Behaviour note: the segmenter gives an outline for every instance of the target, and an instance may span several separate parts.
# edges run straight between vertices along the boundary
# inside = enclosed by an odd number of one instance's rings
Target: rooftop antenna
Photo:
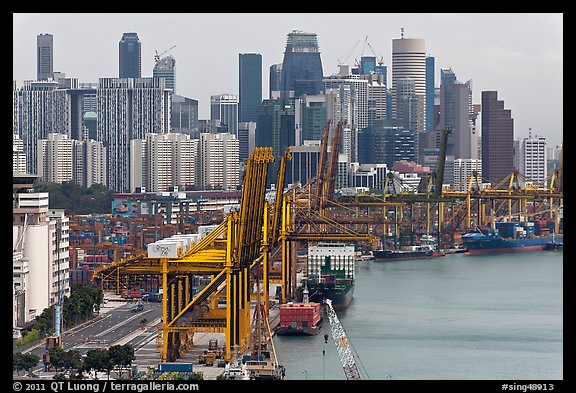
[[[405,28],[401,27],[401,39],[405,38],[404,37],[404,29]]]

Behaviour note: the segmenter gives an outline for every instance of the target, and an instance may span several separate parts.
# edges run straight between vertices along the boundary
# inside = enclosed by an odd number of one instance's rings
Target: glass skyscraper
[[[256,107],[262,103],[262,55],[255,53],[240,53],[239,56],[239,122],[256,122]]]
[[[119,78],[141,78],[141,45],[137,33],[133,32],[128,32],[123,34],[122,38],[119,43]]]
[[[37,36],[37,81],[52,79],[53,77],[53,36],[50,34],[41,34]]]
[[[314,95],[321,93],[323,86],[323,74],[322,65],[316,33],[305,33],[301,31],[293,30],[288,36],[282,65],[281,86],[281,90],[280,97],[284,102],[293,104],[295,99],[304,94]]]

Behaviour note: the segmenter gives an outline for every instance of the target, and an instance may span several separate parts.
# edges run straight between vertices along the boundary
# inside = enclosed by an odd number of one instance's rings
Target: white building
[[[13,140],[13,172],[26,173],[26,155],[24,151],[23,141],[18,135],[14,135]]]
[[[64,214],[64,210],[49,209],[49,200],[48,193],[39,193],[33,192],[32,185],[36,176],[13,173],[13,283],[15,296],[13,314],[14,328],[18,329],[32,321],[46,309],[58,303],[59,295],[68,296],[70,292],[69,284],[69,230],[68,219]]]
[[[220,123],[228,126],[227,132],[232,134],[238,137],[238,96],[231,94],[222,94],[220,95],[212,95],[210,101],[210,119],[213,121],[220,120]]]
[[[340,65],[340,71],[338,75],[334,75],[323,79],[324,92],[327,96],[326,100],[327,116],[332,122],[333,129],[339,120],[344,120],[345,122],[341,132],[342,136],[342,141],[341,152],[347,154],[352,162],[358,161],[358,134],[360,130],[368,126],[368,80],[362,78],[358,75],[354,75],[350,74],[349,66],[344,65]],[[333,132],[331,130],[329,140],[331,141]]]
[[[474,171],[477,173],[478,180],[481,181],[482,177],[482,161],[479,159],[454,159],[454,186],[455,190],[460,191],[467,191],[468,189],[470,177]]]
[[[399,80],[405,78],[409,78],[414,80],[415,88],[415,95],[423,97],[424,102],[422,106],[423,113],[421,117],[424,119],[424,124],[426,124],[425,114],[426,110],[425,95],[426,97],[426,63],[425,40],[416,38],[404,38],[403,31],[401,39],[392,39],[392,112],[393,118],[397,118],[397,110],[396,95],[397,85]]]
[[[239,142],[235,135],[228,133],[219,133],[215,134],[205,133],[200,134],[199,149],[199,164],[200,184],[203,189],[212,189],[235,190],[239,187],[240,183],[239,162]]]
[[[529,136],[522,140],[520,146],[520,173],[524,175],[524,178],[527,184],[533,184],[544,185],[548,174],[547,165],[547,156],[546,141],[545,137],[533,136],[529,132]]]

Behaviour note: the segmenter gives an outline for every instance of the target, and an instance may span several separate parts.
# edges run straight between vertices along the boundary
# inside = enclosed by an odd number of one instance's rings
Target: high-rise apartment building
[[[33,186],[36,176],[23,174],[13,174],[13,292],[14,296],[13,311],[13,326],[15,330],[20,330],[42,313],[45,309],[57,304],[60,296],[69,296],[70,292],[69,281],[69,230],[68,219],[60,209],[49,209],[49,193],[34,192]]]
[[[219,121],[223,131],[237,136],[238,128],[238,96],[231,94],[223,94],[219,95],[215,95],[211,96],[210,105],[210,121]]]
[[[47,139],[42,139],[38,141],[38,176],[43,182],[64,183],[74,180],[74,144],[75,140],[71,140],[67,135],[54,133],[49,133]]]
[[[141,78],[141,44],[137,33],[133,32],[127,32],[123,34],[122,38],[119,42],[119,78]]]
[[[423,128],[415,131],[424,131],[424,127],[426,123],[426,64],[425,43],[425,39],[409,38],[404,38],[403,33],[401,39],[392,39],[392,115],[394,119],[398,117],[397,109],[398,110],[395,91],[399,80],[405,78],[409,78],[414,80],[415,95],[422,96],[424,104],[421,109],[423,114],[418,116],[423,119],[421,126]]]
[[[37,81],[52,79],[54,74],[53,65],[53,36],[50,34],[41,34],[37,36]]]
[[[237,190],[240,185],[239,160],[239,142],[235,135],[228,133],[219,133],[213,134],[201,133],[199,143],[199,165],[200,183],[203,189]]]
[[[239,103],[238,101],[239,122],[256,122],[256,108],[262,103],[262,58],[261,54],[255,53],[239,53]]]
[[[165,82],[165,88],[170,90],[172,93],[176,93],[176,60],[171,56],[169,55],[158,60],[154,66],[153,71],[153,77],[164,78]]]
[[[144,139],[147,133],[160,133],[169,132],[170,128],[169,110],[171,99],[171,92],[164,88],[164,80],[157,78],[100,78],[98,90],[98,117],[97,128],[98,140],[103,142],[108,149],[107,179],[109,188],[118,192],[128,192],[130,174],[129,170],[130,140],[135,139]]]
[[[493,184],[496,184],[508,176],[514,168],[514,148],[513,144],[514,134],[514,123],[510,109],[505,109],[503,100],[498,100],[498,91],[482,91],[481,99],[482,157],[482,171],[485,180]]]
[[[322,83],[323,75],[322,65],[317,37],[316,33],[306,33],[301,31],[293,30],[288,36],[285,49],[281,73],[281,91],[280,98],[287,103],[293,104],[295,99],[300,97],[303,94],[315,95],[320,93],[323,87]]]

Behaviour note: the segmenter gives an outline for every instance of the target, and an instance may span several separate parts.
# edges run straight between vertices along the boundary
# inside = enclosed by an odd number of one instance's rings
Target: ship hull
[[[332,300],[332,305],[335,310],[343,310],[349,307],[350,303],[352,302],[354,290],[354,281],[343,288],[338,288],[328,285],[326,286],[322,284],[314,284],[308,283],[309,299],[310,302],[317,302],[323,304],[325,298]],[[297,292],[298,301],[302,301],[303,295],[303,288],[299,288]]]
[[[466,237],[465,234],[462,238],[464,248],[466,248],[466,254],[478,254],[501,253],[526,252],[533,251],[539,251],[544,250],[546,244],[551,242],[562,243],[563,235],[557,235],[553,238],[552,236],[547,236],[527,238],[503,238],[499,236],[474,236]]]
[[[440,255],[435,253],[432,251],[414,251],[392,250],[377,250],[373,251],[374,259],[377,260],[400,260],[415,259],[432,258]]]
[[[311,336],[316,335],[320,332],[322,325],[322,318],[317,324],[313,326],[303,327],[298,326],[296,327],[289,326],[285,327],[278,327],[276,331],[276,335],[281,336]]]

